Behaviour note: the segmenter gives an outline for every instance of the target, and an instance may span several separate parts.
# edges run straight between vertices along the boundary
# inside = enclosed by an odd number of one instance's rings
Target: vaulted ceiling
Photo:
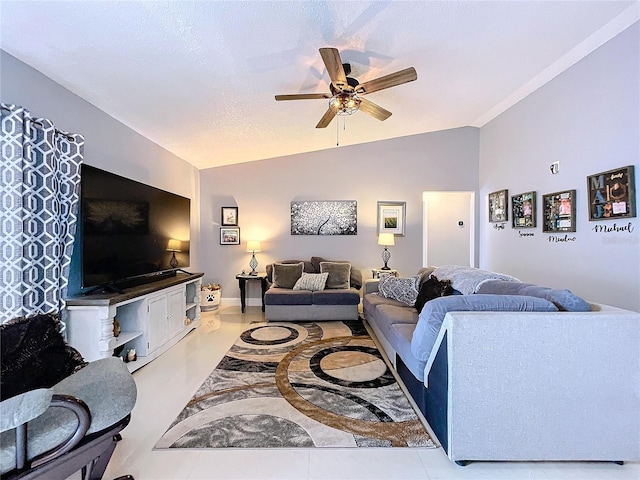
[[[196,167],[205,168],[333,148],[339,135],[340,145],[350,145],[463,126],[482,126],[640,18],[639,1],[297,1],[2,1],[0,6],[1,48]],[[328,93],[330,80],[318,51],[320,47],[337,47],[343,62],[352,64],[352,76],[363,82],[412,66],[417,70],[417,81],[369,94],[366,98],[394,113],[383,122],[361,112],[334,120],[326,129],[314,128],[328,107],[327,99],[275,102],[275,94]]]

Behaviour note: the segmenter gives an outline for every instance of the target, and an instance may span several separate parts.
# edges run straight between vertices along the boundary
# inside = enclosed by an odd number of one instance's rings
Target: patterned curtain
[[[39,313],[62,312],[66,293],[78,210],[80,175],[84,146],[84,136],[58,131],[50,120],[30,117],[29,111],[20,106],[0,104],[1,118],[0,148],[2,152],[0,225],[1,233],[1,299],[0,324],[14,317]]]

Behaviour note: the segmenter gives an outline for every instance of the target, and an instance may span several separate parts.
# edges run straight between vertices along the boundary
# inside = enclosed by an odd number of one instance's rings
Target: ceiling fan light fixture
[[[330,98],[329,103],[330,108],[334,111],[335,115],[340,116],[347,115],[351,115],[359,109],[361,101],[355,93],[337,93],[332,97]]]

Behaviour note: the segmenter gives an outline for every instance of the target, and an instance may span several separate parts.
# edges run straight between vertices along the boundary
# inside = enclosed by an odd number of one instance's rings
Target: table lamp
[[[255,254],[256,252],[260,252],[260,242],[255,240],[247,242],[247,247],[246,251],[252,253],[252,257],[248,265],[251,267],[251,272],[249,272],[249,275],[257,275],[256,268],[258,264]]]
[[[384,249],[382,253],[382,258],[384,262],[384,266],[380,270],[392,270],[387,264],[389,260],[391,255],[387,248],[389,246],[393,246],[395,243],[394,238],[394,234],[390,233],[380,233],[378,239],[378,245],[384,246]]]

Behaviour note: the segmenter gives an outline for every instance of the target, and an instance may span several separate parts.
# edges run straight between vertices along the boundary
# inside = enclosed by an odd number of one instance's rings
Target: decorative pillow
[[[276,287],[289,289],[293,289],[298,279],[302,276],[304,264],[305,263],[301,262],[296,264],[281,264],[277,263],[273,264],[273,286]]]
[[[327,279],[329,274],[328,272],[316,274],[311,274],[303,272],[301,277],[297,281],[292,290],[306,290],[315,291],[324,290]]]
[[[420,314],[411,342],[411,351],[416,358],[423,361],[428,360],[447,312],[463,311],[528,312],[558,312],[557,307],[552,303],[543,299],[528,296],[506,295],[477,294],[475,295],[455,295],[433,299],[425,304]]]
[[[378,286],[378,291],[382,296],[396,300],[406,304],[410,306],[414,306],[419,292],[421,275],[416,275],[409,278],[400,278],[390,275],[385,275],[380,278]]]
[[[508,282],[497,280],[484,282],[478,289],[478,293],[488,294],[511,295],[526,295],[545,299],[553,303],[560,311],[579,312],[587,312],[591,310],[590,304],[570,291],[565,289],[553,289],[549,287],[545,287],[532,284]]]
[[[319,270],[316,270],[314,265],[310,261],[296,260],[283,260],[274,263],[285,264],[297,264],[302,262],[304,265],[303,272],[312,273],[319,273]],[[268,281],[273,284],[273,264],[267,264],[265,268],[267,276]]]
[[[50,388],[87,364],[81,356],[75,349],[66,344],[60,332],[60,322],[56,314],[40,314],[32,317],[22,317],[14,319],[0,326],[0,401],[25,392],[39,388]]]
[[[415,307],[420,313],[425,303],[433,299],[454,294],[454,290],[451,285],[451,282],[447,280],[440,281],[435,276],[431,275],[428,280],[423,283],[422,284],[415,302]]]
[[[363,283],[361,270],[353,267],[351,269],[349,281],[350,287],[360,290],[362,287]],[[350,263],[349,261],[337,260],[332,261],[321,257],[312,256],[310,262],[315,266],[315,271],[307,270],[305,267],[305,271],[309,273],[316,273],[320,272],[320,262],[346,263]]]
[[[320,262],[320,273],[328,273],[328,276],[325,288],[328,289],[350,289],[350,280],[351,266],[349,263],[331,262]]]

